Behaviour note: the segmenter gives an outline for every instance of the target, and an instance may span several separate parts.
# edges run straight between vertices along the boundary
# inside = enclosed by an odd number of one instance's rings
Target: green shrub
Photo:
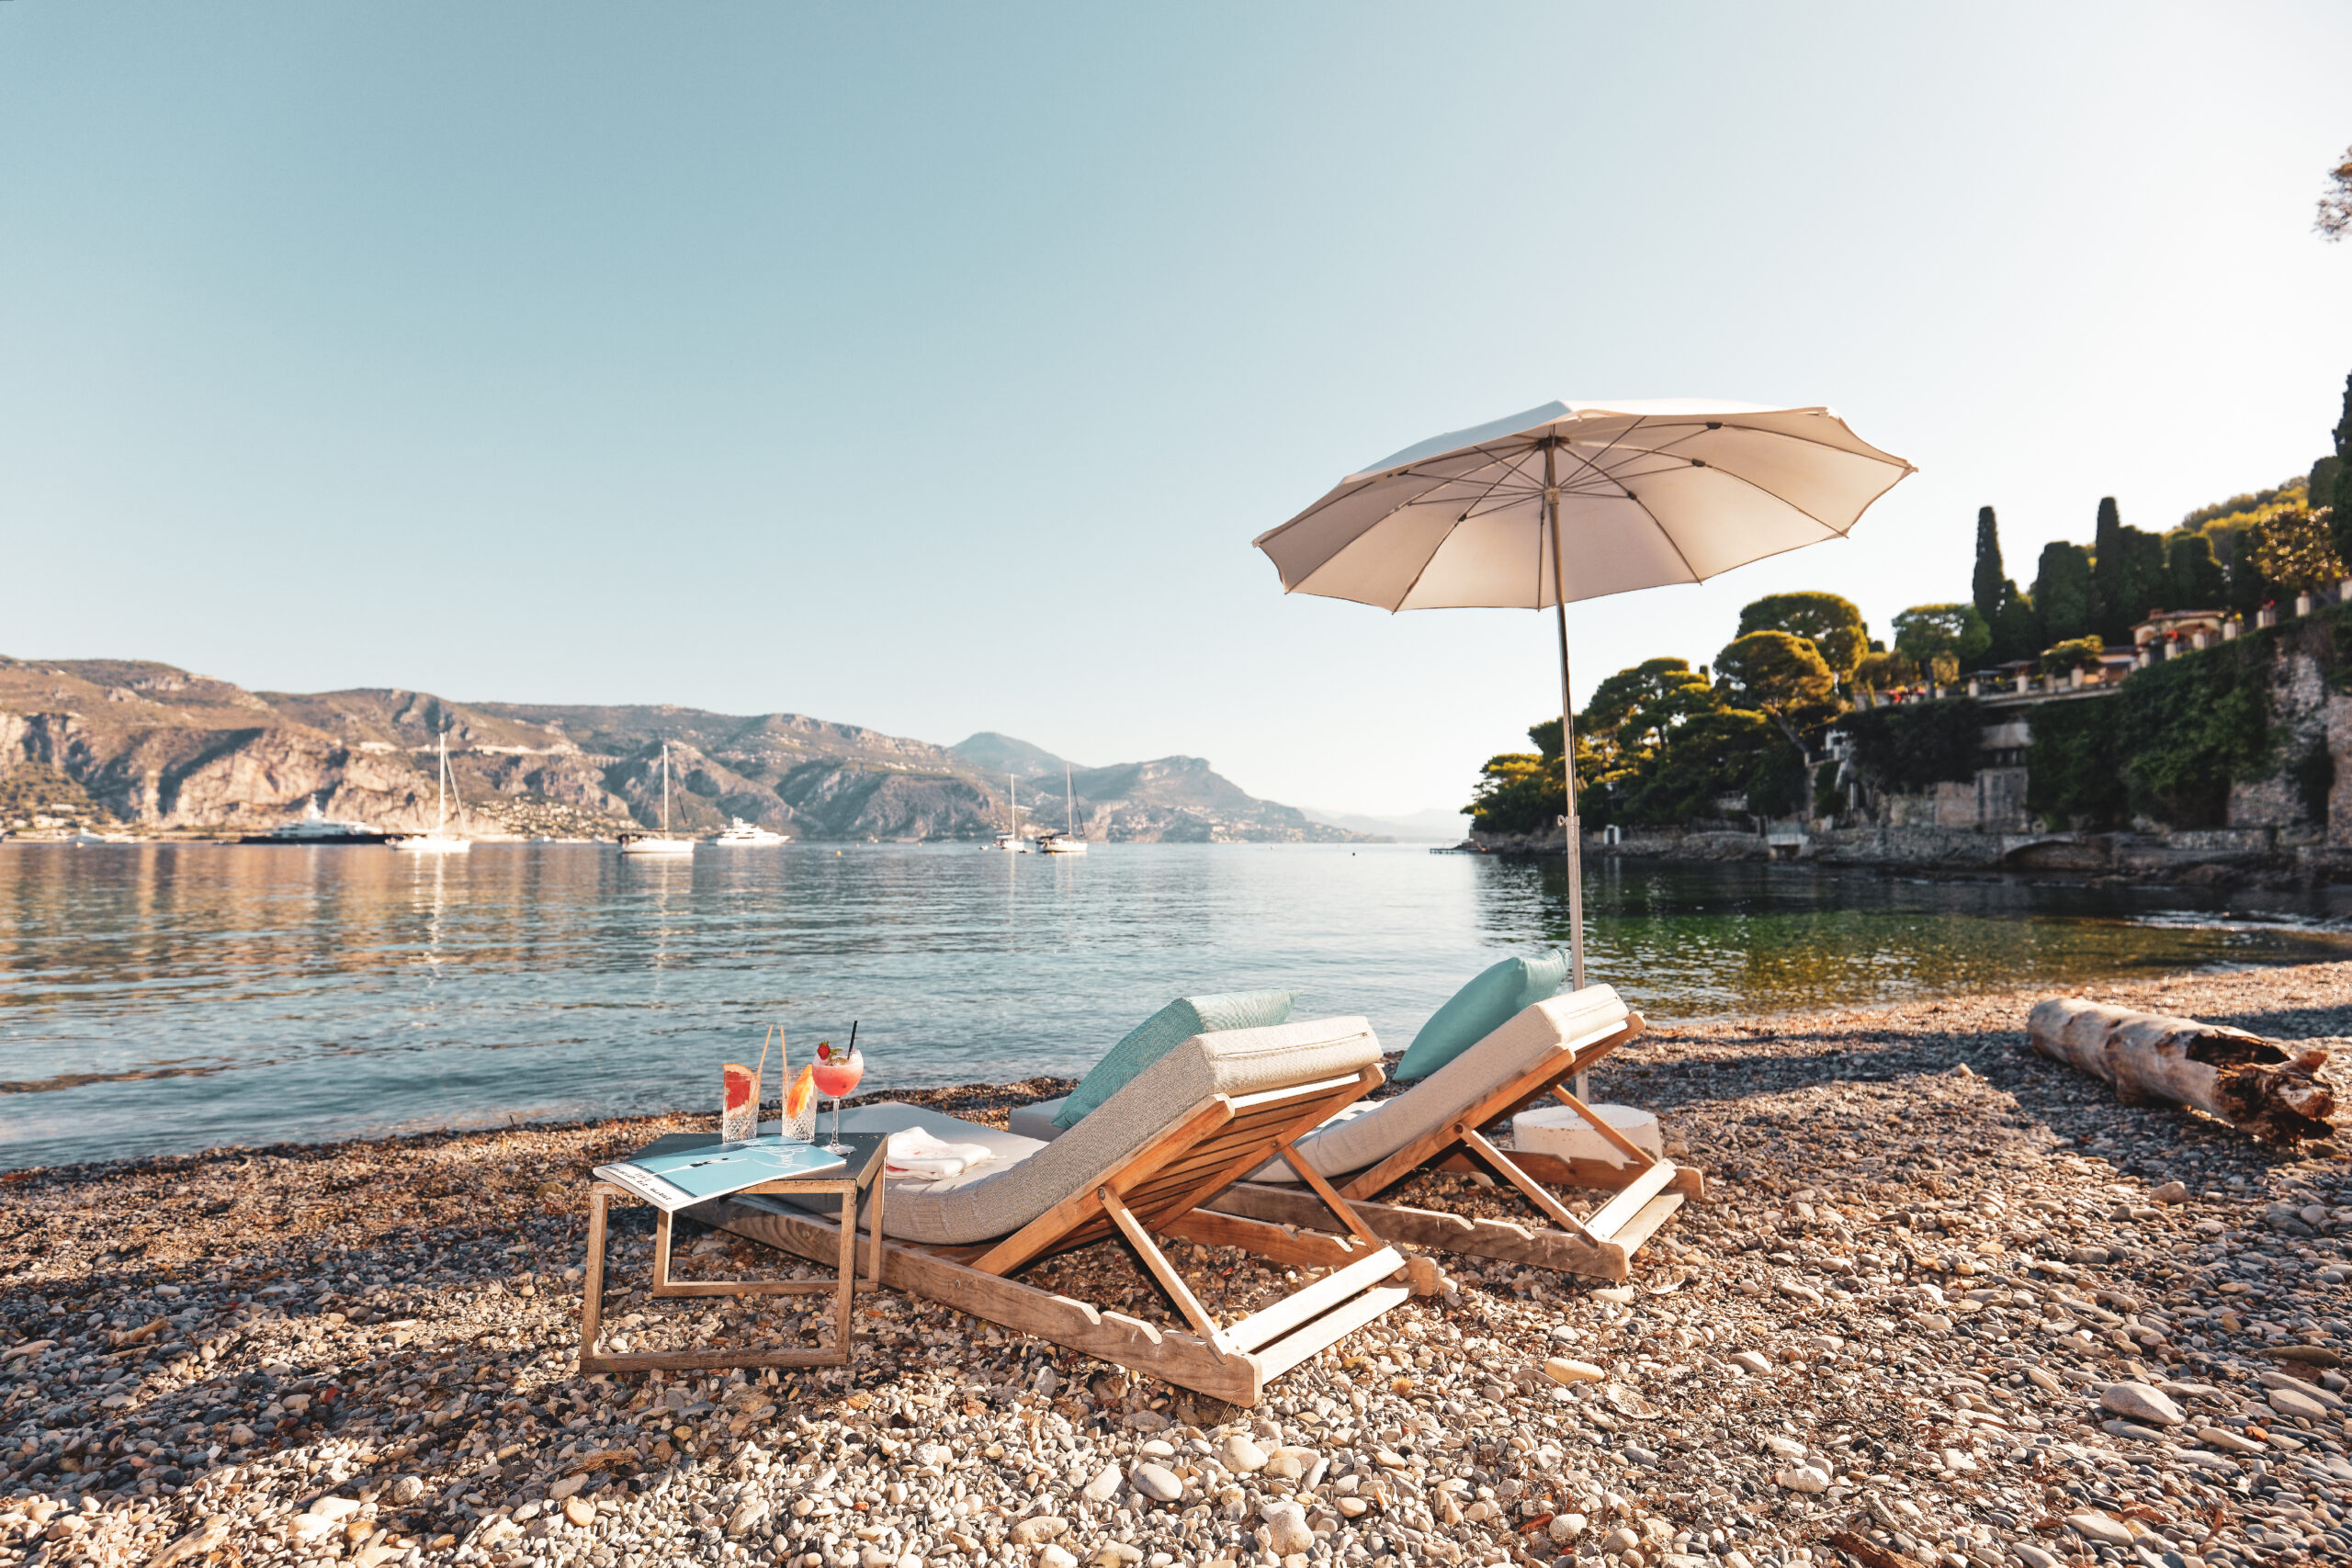
[[[2176,828],[2207,828],[2224,823],[2231,782],[2262,777],[2274,762],[2270,733],[2272,670],[2278,638],[2267,634],[2244,637],[2199,652],[2167,659],[2134,674],[2109,702],[2117,707],[2115,759],[2120,759],[2132,810]],[[2037,734],[2049,706],[2044,704],[2030,718]]]
[[[1884,791],[1922,792],[1939,782],[1962,782],[1972,779],[1982,762],[1981,741],[1986,716],[1981,703],[1965,696],[1860,710],[1845,716],[1839,724],[1852,738],[1856,768]]]
[[[2120,696],[2047,703],[2030,708],[2027,809],[2056,826],[2104,829],[2120,824],[2128,818],[2129,797],[2116,753]]]

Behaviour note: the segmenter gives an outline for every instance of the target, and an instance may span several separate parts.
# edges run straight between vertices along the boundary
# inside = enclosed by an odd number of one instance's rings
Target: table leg
[[[652,1269],[651,1293],[664,1293],[670,1286],[673,1236],[673,1218],[669,1212],[657,1210],[655,1221],[655,1252]]]
[[[853,1183],[842,1194],[841,1228],[839,1241],[835,1348],[842,1365],[850,1364],[853,1303],[855,1277],[855,1240],[857,1193]]]
[[[582,1324],[582,1358],[592,1356],[599,1335],[601,1317],[601,1300],[606,1238],[609,1196],[604,1192],[592,1190],[588,1245],[585,1263]]]
[[[888,1186],[881,1174],[877,1172],[871,1185],[871,1209],[870,1213],[871,1235],[868,1252],[868,1282],[871,1287],[879,1289],[884,1231],[884,1203]]]

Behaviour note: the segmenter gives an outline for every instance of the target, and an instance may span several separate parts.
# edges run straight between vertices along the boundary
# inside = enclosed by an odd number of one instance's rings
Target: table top
[[[871,1185],[882,1174],[885,1134],[876,1133],[847,1133],[840,1141],[853,1151],[844,1156],[846,1169],[821,1172],[805,1179],[813,1182],[852,1180],[862,1190]],[[627,1157],[678,1153],[717,1145],[720,1141],[715,1132],[669,1134],[658,1139]],[[818,1139],[820,1147],[831,1142],[829,1134]]]

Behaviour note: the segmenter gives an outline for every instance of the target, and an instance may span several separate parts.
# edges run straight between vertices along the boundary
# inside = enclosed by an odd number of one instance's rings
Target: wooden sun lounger
[[[1332,1181],[1362,1225],[1390,1241],[1507,1260],[1612,1280],[1627,1280],[1632,1255],[1687,1201],[1703,1195],[1702,1173],[1651,1156],[1625,1138],[1571,1093],[1567,1086],[1574,1077],[1641,1032],[1645,1021],[1633,1012],[1620,1029],[1498,1087],[1444,1125],[1409,1143],[1378,1164]],[[1378,1202],[1379,1194],[1430,1168],[1485,1174],[1514,1189],[1551,1223],[1548,1229]],[[1487,1134],[1493,1125],[1548,1096],[1568,1106],[1625,1157],[1623,1165],[1499,1148]],[[1277,1224],[1320,1225],[1323,1205],[1291,1188],[1255,1182],[1238,1184],[1215,1201],[1216,1211]],[[1567,1209],[1555,1189],[1609,1190],[1614,1194],[1582,1219]]]
[[[884,1239],[879,1246],[881,1282],[1239,1406],[1255,1405],[1272,1380],[1406,1299],[1409,1289],[1391,1280],[1406,1264],[1295,1152],[1294,1141],[1385,1081],[1376,1064],[1343,1077],[1237,1096],[1215,1095],[1095,1185],[1069,1196],[1012,1235],[973,1246],[933,1247]],[[1117,1235],[1127,1241],[1193,1330],[1169,1330],[1023,1283],[1011,1275],[1030,1263]],[[1158,1242],[1160,1235],[1246,1249],[1290,1265],[1333,1269],[1265,1309],[1222,1325],[1200,1302]],[[786,1213],[729,1202],[719,1205],[709,1223],[822,1263],[842,1255],[842,1226],[812,1213]],[[1301,1198],[1306,1223],[1203,1211],[1202,1204],[1275,1156],[1287,1159],[1314,1195]]]

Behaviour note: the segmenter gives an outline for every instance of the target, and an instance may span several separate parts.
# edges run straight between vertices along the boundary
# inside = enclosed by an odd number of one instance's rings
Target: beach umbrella
[[[1254,541],[1276,565],[1284,591],[1347,599],[1394,610],[1448,607],[1554,608],[1558,623],[1573,987],[1586,984],[1566,603],[1668,584],[1693,583],[1770,556],[1847,535],[1866,509],[1914,467],[1860,439],[1832,410],[1679,400],[1548,405],[1422,442],[1347,477],[1314,504]]]

